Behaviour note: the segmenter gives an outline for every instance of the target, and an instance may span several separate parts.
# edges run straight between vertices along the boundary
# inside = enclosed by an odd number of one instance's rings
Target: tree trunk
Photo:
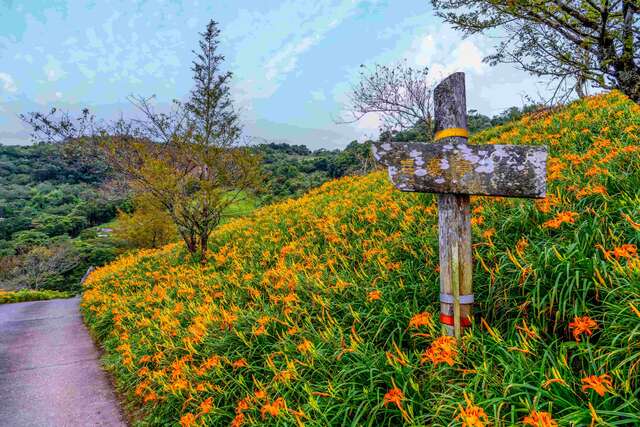
[[[616,76],[619,89],[635,102],[640,104],[640,67],[634,65],[633,67],[627,67],[616,71]]]
[[[194,234],[190,233],[190,234],[183,237],[188,250],[191,254],[193,254],[197,252],[197,246],[196,239]]]
[[[200,261],[202,265],[206,264],[207,260],[208,239],[209,237],[208,233],[203,233],[200,237]]]

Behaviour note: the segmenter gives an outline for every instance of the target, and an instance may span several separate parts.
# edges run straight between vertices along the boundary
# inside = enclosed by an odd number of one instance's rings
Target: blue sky
[[[369,117],[356,124],[335,124],[336,120],[343,116],[349,89],[356,82],[360,64],[389,64],[405,59],[412,65],[430,67],[435,78],[457,70],[467,72],[468,106],[491,116],[513,105],[522,105],[524,95],[534,96],[545,88],[541,82],[508,66],[491,67],[481,61],[496,41],[486,37],[465,38],[435,17],[428,0],[237,0],[231,1],[197,0],[99,0],[0,0],[0,144],[29,143],[29,129],[20,122],[16,114],[28,111],[43,111],[55,106],[74,111],[87,106],[106,119],[134,112],[126,99],[129,95],[155,95],[161,106],[176,98],[183,99],[191,87],[190,62],[199,37],[209,19],[218,20],[222,32],[221,49],[226,58],[226,67],[234,73],[233,95],[240,110],[246,134],[273,140],[303,143],[313,148],[339,148],[351,141],[377,135],[377,117]]]

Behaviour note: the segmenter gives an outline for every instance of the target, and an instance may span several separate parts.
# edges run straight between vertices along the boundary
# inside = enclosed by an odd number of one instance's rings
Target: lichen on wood
[[[547,148],[542,146],[510,145],[472,145],[461,142],[447,142],[431,144],[415,142],[382,143],[378,141],[371,146],[375,159],[388,167],[390,180],[399,189],[403,191],[455,194],[542,198],[546,196],[546,170]],[[458,141],[462,138],[450,138]]]

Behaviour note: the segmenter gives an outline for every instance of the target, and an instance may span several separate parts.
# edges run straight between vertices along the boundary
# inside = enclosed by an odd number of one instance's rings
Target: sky
[[[468,107],[489,115],[497,114],[511,106],[523,106],[527,95],[535,97],[545,89],[545,83],[507,65],[492,67],[482,61],[498,41],[485,35],[466,38],[436,17],[428,0],[94,0],[0,0],[0,145],[31,143],[29,128],[19,120],[18,114],[33,111],[47,111],[52,107],[75,112],[87,106],[101,118],[129,117],[136,112],[126,97],[154,95],[159,109],[176,99],[185,99],[192,85],[191,62],[202,31],[210,19],[218,21],[221,32],[220,50],[225,57],[224,67],[233,73],[232,93],[246,135],[271,141],[305,144],[311,148],[342,148],[352,141],[378,136],[379,118],[370,115],[356,123],[340,123],[346,115],[349,91],[357,81],[361,65],[392,64],[405,60],[413,67],[430,67],[430,77],[435,81],[454,71],[466,72]]]

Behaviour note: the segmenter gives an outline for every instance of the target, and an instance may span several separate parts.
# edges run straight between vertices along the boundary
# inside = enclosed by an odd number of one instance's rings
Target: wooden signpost
[[[377,161],[387,166],[390,180],[400,191],[438,193],[441,323],[446,334],[460,337],[462,329],[470,324],[474,299],[472,289],[472,259],[470,205],[470,195],[541,198],[546,196],[546,170],[547,148],[542,146],[508,145],[468,145],[465,82],[465,74],[456,72],[444,80],[434,90],[435,144],[405,143],[374,142],[372,148],[373,154]]]

